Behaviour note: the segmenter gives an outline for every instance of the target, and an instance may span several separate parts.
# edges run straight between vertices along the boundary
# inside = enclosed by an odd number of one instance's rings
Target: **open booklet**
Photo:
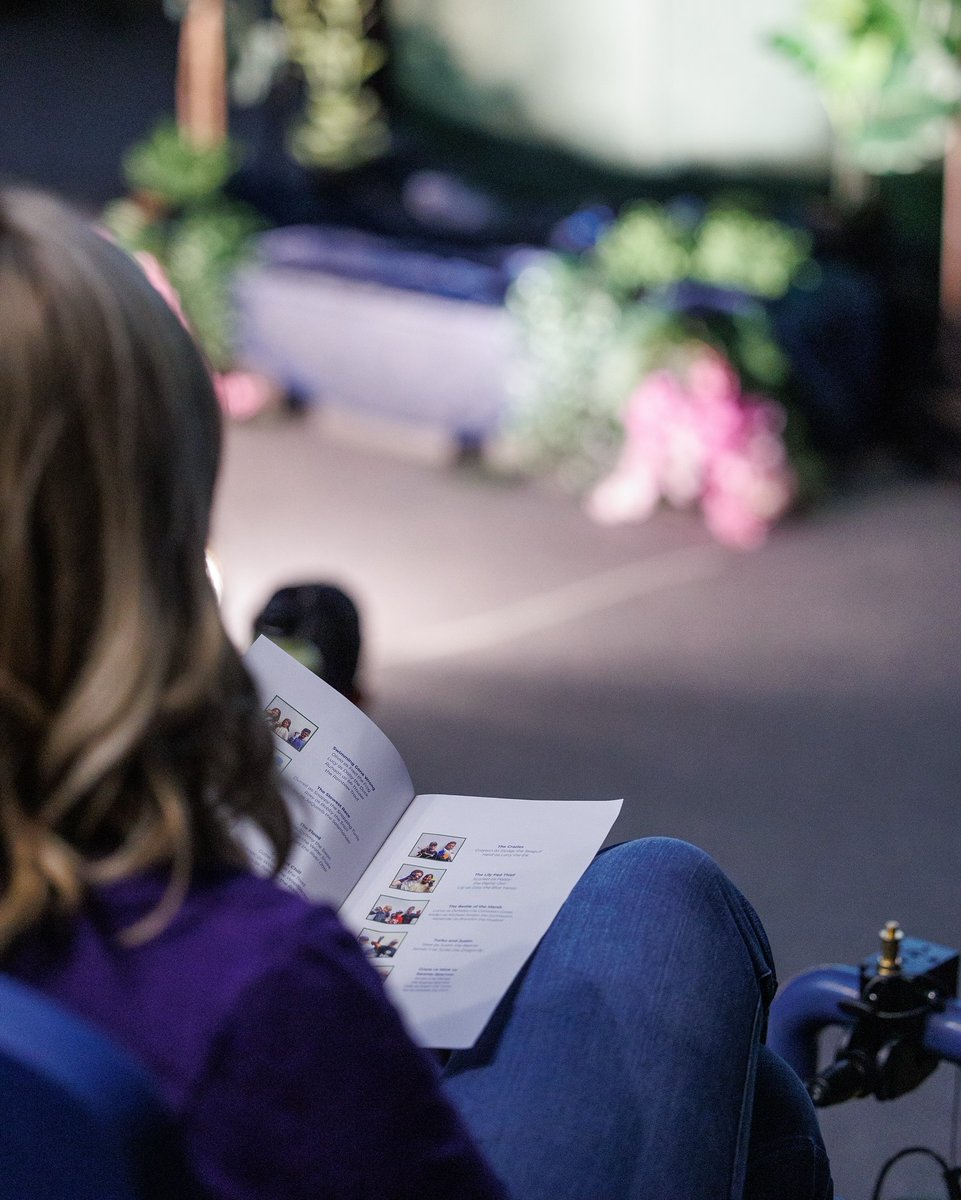
[[[427,1047],[466,1048],[474,1043],[501,998],[609,832],[620,809],[621,800],[532,800],[416,794],[405,765],[387,737],[354,705],[263,636],[249,649],[245,661],[257,684],[275,740],[276,763],[286,785],[293,818],[295,845],[278,879],[310,899],[333,905],[376,969],[414,1037]],[[264,844],[249,830],[244,833],[254,866],[267,870],[273,865]]]

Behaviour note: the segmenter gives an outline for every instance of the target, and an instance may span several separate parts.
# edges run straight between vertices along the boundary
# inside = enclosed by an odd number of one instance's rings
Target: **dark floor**
[[[716,548],[693,516],[665,512],[644,526],[602,531],[566,499],[445,468],[437,444],[390,435],[391,452],[326,433],[323,417],[232,430],[215,540],[226,571],[228,620],[242,641],[252,611],[278,582],[310,578],[338,579],[362,601],[367,628],[367,681],[374,698],[373,714],[403,752],[418,790],[546,797],[624,795],[627,801],[612,837],[665,833],[690,839],[710,851],[756,903],[769,929],[783,978],[822,961],[855,962],[872,949],[885,919],[898,918],[910,933],[951,945],[961,938],[957,827],[961,715],[961,494],[955,485],[906,478],[887,468],[868,471],[848,493],[780,531],[763,551],[747,557]],[[892,1150],[919,1141],[947,1153],[953,1073],[944,1066],[917,1093],[890,1106],[867,1100],[825,1111],[823,1125],[845,1200],[868,1200],[878,1167]],[[890,1178],[887,1195],[935,1196],[941,1188],[928,1166],[908,1163]]]

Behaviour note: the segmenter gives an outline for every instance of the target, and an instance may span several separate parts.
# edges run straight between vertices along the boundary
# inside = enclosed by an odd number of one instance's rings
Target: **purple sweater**
[[[158,937],[135,949],[120,949],[112,935],[154,905],[163,887],[156,877],[105,887],[79,920],[68,944],[55,952],[37,938],[23,944],[4,966],[12,975],[34,985],[108,1032],[151,1069],[183,1130],[190,1162],[211,1197],[220,1200],[398,1200],[417,1186],[434,1200],[493,1200],[504,1196],[440,1091],[435,1064],[410,1041],[377,976],[330,909],[312,905],[268,882],[242,872],[225,870],[200,877],[171,925]]]

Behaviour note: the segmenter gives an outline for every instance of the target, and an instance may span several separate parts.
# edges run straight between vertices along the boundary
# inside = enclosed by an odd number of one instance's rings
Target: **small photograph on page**
[[[409,856],[415,858],[446,862],[452,861],[466,838],[449,835],[423,834],[412,849]]]
[[[372,964],[375,971],[383,978],[387,978],[393,969],[393,965],[386,965],[380,962],[376,962]]]
[[[411,925],[415,924],[428,906],[429,901],[422,901],[415,905],[409,905],[403,908],[399,921],[389,922],[394,924]]]
[[[416,923],[428,905],[429,901],[420,901],[415,904],[399,903],[396,897],[381,895],[376,903],[367,915],[366,921],[385,925],[411,925]]]
[[[408,892],[425,894],[434,892],[445,872],[444,869],[432,868],[429,872],[426,868],[416,867],[411,864],[404,864],[389,885],[389,888]]]
[[[275,747],[274,752],[274,767],[279,772],[286,770],[292,760],[289,756],[285,754]]]
[[[374,960],[387,959],[393,958],[406,936],[406,931],[380,930],[364,927],[358,936],[358,942],[363,953]]]
[[[316,724],[312,722],[281,697],[275,695],[263,711],[270,731],[291,749],[301,751],[318,728]]]

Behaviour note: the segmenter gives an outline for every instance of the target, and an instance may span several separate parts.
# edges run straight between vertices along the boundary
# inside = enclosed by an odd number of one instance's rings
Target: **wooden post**
[[[209,148],[221,144],[227,135],[226,33],[224,0],[190,0],[183,18],[179,37],[176,94],[177,122],[183,136],[198,148]]]
[[[944,156],[940,295],[942,312],[950,315],[955,319],[961,319],[961,123],[955,122],[950,131]]]
[[[961,380],[961,121],[956,121],[951,128],[947,141],[943,165],[942,217],[940,267],[940,342],[939,353],[942,367],[952,381]]]

